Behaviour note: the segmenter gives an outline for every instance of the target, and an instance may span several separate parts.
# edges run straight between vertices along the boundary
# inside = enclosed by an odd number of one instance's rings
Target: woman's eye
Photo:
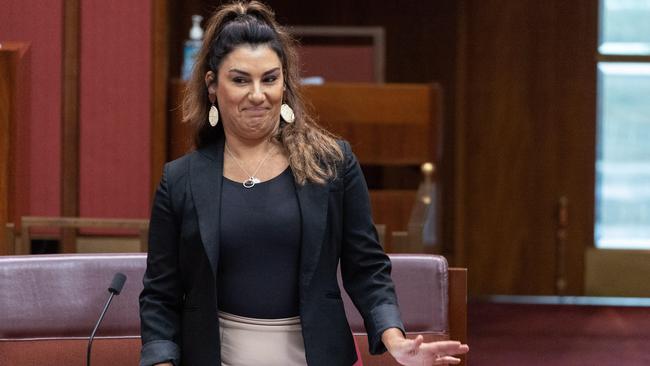
[[[240,77],[235,77],[237,78],[233,78],[233,82],[237,84],[242,84],[247,82],[248,81],[244,78]]]
[[[268,77],[263,80],[267,83],[272,83],[276,81],[278,79],[277,76],[270,76]]]

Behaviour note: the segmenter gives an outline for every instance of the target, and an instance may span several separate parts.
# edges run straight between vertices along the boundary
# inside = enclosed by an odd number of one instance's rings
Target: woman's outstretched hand
[[[469,347],[465,344],[455,341],[441,341],[425,343],[423,338],[420,334],[414,339],[406,339],[398,328],[389,328],[382,335],[382,340],[389,352],[400,364],[409,366],[414,365],[420,366],[425,365],[435,365],[458,364],[460,359],[453,356],[464,354],[469,351]]]

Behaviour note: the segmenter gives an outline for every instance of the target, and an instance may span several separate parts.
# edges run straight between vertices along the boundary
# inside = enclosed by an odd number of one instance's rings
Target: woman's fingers
[[[460,359],[452,356],[453,355],[458,355],[466,353],[469,351],[469,347],[465,344],[455,341],[442,341],[440,342],[436,342],[426,343],[421,346],[421,349],[435,354],[434,365],[458,364],[462,361]]]
[[[408,354],[413,355],[417,354],[419,351],[424,339],[420,334],[416,338],[412,339],[407,339],[408,345],[405,349]]]
[[[418,335],[414,340],[413,347],[415,349],[419,348],[423,342],[424,339],[422,335]]]
[[[435,365],[454,364],[460,363],[460,359],[452,356],[463,354],[468,352],[469,348],[466,344],[462,344],[456,341],[440,341],[420,344],[420,351],[433,356]]]
[[[419,347],[429,353],[439,355],[457,355],[466,353],[470,350],[468,346],[457,341],[440,341],[436,342],[424,343]]]
[[[453,365],[458,364],[462,361],[454,355],[460,355],[468,352],[469,348],[468,346],[457,341],[438,341],[425,343],[423,335],[419,335],[412,339],[404,339],[399,347],[394,347],[391,353],[401,365],[419,365],[423,364],[430,365]]]
[[[434,365],[442,365],[455,364],[459,364],[461,360],[458,358],[450,356],[445,356],[437,358],[436,358],[434,362]]]

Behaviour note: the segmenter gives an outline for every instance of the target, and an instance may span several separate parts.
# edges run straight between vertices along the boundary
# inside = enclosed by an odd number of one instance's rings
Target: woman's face
[[[249,140],[266,138],[273,133],[279,122],[280,107],[283,99],[284,86],[282,64],[276,53],[266,45],[243,45],[236,48],[224,58],[218,71],[217,84],[211,83],[208,90],[215,93],[221,120],[225,131],[240,138]]]

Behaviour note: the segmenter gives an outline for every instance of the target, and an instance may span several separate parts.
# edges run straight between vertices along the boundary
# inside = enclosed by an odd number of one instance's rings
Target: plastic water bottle
[[[192,20],[193,24],[189,32],[189,38],[184,42],[183,57],[183,61],[181,73],[181,78],[186,81],[190,78],[194,64],[195,64],[196,56],[201,47],[204,32],[200,25],[203,17],[199,15],[193,15]]]
[[[424,179],[420,184],[417,192],[416,201],[412,210],[408,225],[408,238],[411,248],[431,248],[426,252],[439,252],[438,222],[437,213],[437,188],[433,178],[435,167],[432,163],[424,163],[421,168]]]

